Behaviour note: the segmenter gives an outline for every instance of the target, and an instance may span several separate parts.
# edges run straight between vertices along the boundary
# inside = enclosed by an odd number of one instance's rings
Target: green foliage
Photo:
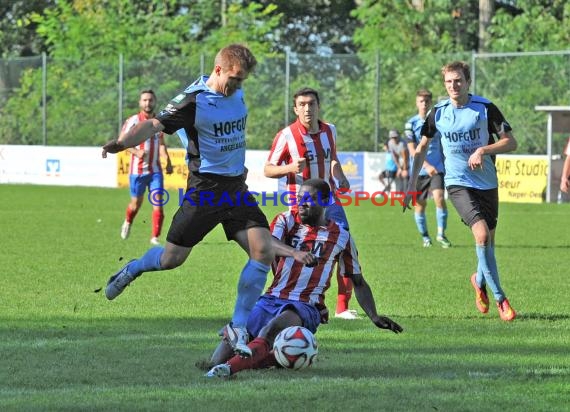
[[[227,11],[227,24],[212,32],[205,43],[206,48],[216,50],[222,45],[233,43],[243,43],[248,45],[254,54],[261,56],[269,54],[270,50],[269,38],[271,33],[278,25],[282,16],[275,12],[277,7],[271,4],[265,7],[253,2],[244,7],[239,4],[230,4]]]
[[[123,118],[135,109],[138,93],[141,87],[154,87],[164,103],[201,74],[199,55],[206,50],[212,59],[219,48],[231,42],[245,42],[261,56],[269,52],[263,37],[279,22],[279,15],[273,15],[274,6],[263,7],[254,4],[242,9],[235,5],[230,6],[228,25],[218,31],[206,31],[212,24],[196,19],[206,17],[215,20],[212,1],[196,1],[197,13],[182,10],[176,1],[133,2],[129,0],[113,0],[106,2],[86,0],[64,1],[42,13],[33,13],[29,20],[38,26],[38,34],[44,39],[49,51],[49,78],[47,86],[49,120],[47,125],[48,143],[62,145],[96,145],[114,137],[117,132],[117,103],[119,99],[118,81],[119,53],[124,56],[129,100],[123,113]],[[4,114],[0,119],[0,143],[42,143],[42,137],[38,127],[41,122],[26,122],[21,119],[41,119],[41,69],[27,71],[22,78],[20,87],[2,109]],[[185,73],[183,78],[173,73]]]
[[[477,49],[477,25],[473,24],[478,19],[476,2],[425,1],[423,10],[414,8],[411,2],[392,2],[385,0],[369,0],[353,12],[363,25],[356,30],[354,38],[361,51],[380,50],[381,78],[380,82],[381,122],[383,132],[388,128],[401,128],[405,119],[414,113],[413,103],[416,90],[421,87],[430,88],[436,97],[446,95],[440,79],[439,68],[447,62],[458,59],[472,63],[471,51]],[[472,88],[475,93],[487,97],[496,103],[510,122],[519,142],[518,153],[545,153],[545,115],[534,110],[535,105],[567,105],[570,98],[568,56],[532,56],[512,58],[477,58],[472,69],[476,82]],[[498,8],[490,29],[492,35],[490,45],[493,52],[567,49],[570,38],[570,3],[562,1],[536,3],[530,0],[516,2],[522,13],[516,14],[506,8]],[[560,151],[562,138],[555,135],[555,150]]]
[[[36,55],[45,50],[42,40],[37,34],[35,24],[30,24],[27,15],[33,12],[41,13],[46,8],[54,4],[54,0],[5,0],[0,2],[0,57],[27,56]]]
[[[498,10],[494,18],[490,31],[491,35],[490,40],[492,51],[499,52],[557,50],[567,49],[570,42],[570,3],[564,0],[558,0],[546,2],[538,2],[534,0],[519,0],[516,5],[524,12],[516,15],[509,14],[504,10]]]
[[[194,363],[208,358],[219,339],[217,332],[232,314],[237,278],[247,256],[235,243],[226,241],[222,228],[218,228],[197,245],[184,266],[164,273],[146,273],[113,302],[105,300],[100,289],[124,261],[141,255],[149,246],[151,207],[145,201],[127,241],[120,240],[119,233],[129,195],[128,190],[17,185],[0,185],[0,208],[2,233],[9,234],[9,241],[3,243],[0,339],[0,403],[2,410],[193,411],[241,410],[239,404],[258,411],[476,411],[484,404],[503,411],[566,411],[570,402],[570,304],[567,287],[567,265],[559,264],[569,249],[570,204],[502,204],[496,250],[502,283],[520,317],[511,323],[501,322],[493,306],[487,316],[477,313],[469,277],[476,265],[472,235],[450,209],[448,235],[454,247],[423,249],[412,216],[397,207],[374,207],[369,204],[346,208],[366,279],[373,290],[379,311],[400,323],[405,331],[398,335],[376,329],[367,319],[347,322],[333,318],[318,330],[319,355],[313,368],[296,372],[281,370],[244,371],[231,380],[207,380]],[[334,311],[336,280],[332,280],[326,304]],[[431,201],[427,210],[430,230],[435,230],[435,210]],[[165,209],[167,223],[177,208],[169,203]],[[263,209],[269,218],[283,208],[271,207]],[[359,309],[354,296],[350,308]]]
[[[24,9],[35,12],[19,19],[35,29],[41,43],[49,52],[47,79],[47,144],[97,145],[116,135],[121,120],[137,109],[138,91],[150,86],[158,93],[159,105],[163,105],[200,74],[209,72],[215,51],[230,42],[247,43],[261,62],[245,86],[250,112],[248,127],[248,148],[267,150],[276,132],[294,118],[289,97],[298,87],[311,86],[322,92],[324,118],[337,125],[341,150],[374,150],[376,140],[385,140],[388,128],[402,129],[404,123],[415,111],[414,102],[416,90],[421,87],[430,88],[436,97],[445,96],[439,73],[440,66],[451,60],[460,59],[473,63],[474,83],[472,91],[495,101],[512,125],[519,142],[519,153],[545,153],[545,115],[534,112],[535,105],[567,105],[570,95],[568,56],[496,57],[492,59],[471,54],[478,47],[478,3],[473,1],[428,0],[414,1],[365,0],[360,2],[344,0],[305,2],[296,0],[275,5],[268,1],[228,1],[223,28],[221,3],[204,0],[107,0],[67,0],[43,3],[39,1],[29,2],[27,9],[17,0],[10,15],[0,21],[8,28],[13,15],[21,16]],[[564,1],[542,2],[522,0],[516,2],[517,10],[498,3],[490,28],[490,51],[497,52],[565,49],[570,41],[570,4]],[[1,89],[6,70],[0,65],[0,92],[9,99],[0,103],[0,143],[42,143],[42,76],[39,68],[24,71],[17,88]],[[122,113],[118,114],[119,100],[119,54],[124,58]],[[289,45],[290,65],[287,79],[283,52]],[[340,55],[330,52],[356,49],[358,54]],[[561,148],[562,136],[555,136],[555,151]],[[51,5],[42,12],[41,4]],[[12,34],[1,32],[2,39]]]
[[[546,113],[535,111],[535,106],[567,106],[570,99],[570,89],[569,85],[570,73],[570,55],[547,56],[503,57],[490,59],[486,58],[477,59],[476,66],[476,93],[491,98],[501,110],[513,128],[513,132],[519,143],[518,153],[541,154],[546,153]],[[569,133],[554,135],[553,153],[561,153]]]
[[[245,3],[256,3],[266,5],[274,3],[282,17],[282,24],[273,31],[270,41],[273,50],[283,53],[288,49],[300,54],[352,54],[357,50],[352,40],[353,34],[358,22],[350,13],[356,8],[358,2],[353,0],[291,0],[285,1],[259,0],[257,1],[245,1]]]
[[[364,0],[362,5],[353,11],[353,15],[363,24],[355,30],[354,41],[362,52],[379,50],[384,53],[399,53],[418,52],[449,53],[475,50],[477,42],[477,25],[472,23],[478,20],[478,10],[476,2],[467,0],[453,1],[424,1],[424,8],[420,9],[413,6],[412,2],[407,1],[375,0]]]

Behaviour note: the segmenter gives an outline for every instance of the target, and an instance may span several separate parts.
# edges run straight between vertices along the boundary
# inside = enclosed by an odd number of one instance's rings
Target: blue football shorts
[[[315,334],[320,323],[321,316],[319,310],[314,306],[304,302],[282,299],[268,295],[264,295],[260,297],[249,316],[247,324],[248,333],[253,337],[257,337],[261,329],[265,326],[275,317],[286,310],[292,310],[296,312],[302,320],[302,326],[306,328]]]
[[[129,175],[130,187],[130,191],[131,197],[139,197],[143,196],[147,187],[151,191],[163,188],[163,177],[162,173],[154,173],[150,174],[139,175],[133,174]]]

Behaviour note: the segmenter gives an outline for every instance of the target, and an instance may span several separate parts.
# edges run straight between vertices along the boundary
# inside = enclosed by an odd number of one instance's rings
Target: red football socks
[[[276,361],[270,350],[270,346],[267,340],[258,336],[248,344],[248,347],[252,349],[252,356],[248,358],[243,358],[237,355],[233,357],[227,362],[230,366],[232,375],[244,369],[256,369],[265,368],[276,365]]]
[[[132,223],[136,216],[138,212],[138,210],[133,210],[128,206],[127,205],[126,214],[126,221],[130,224]]]
[[[352,295],[353,285],[352,281],[350,278],[342,276],[337,271],[338,293],[337,298],[336,313],[341,313],[348,310],[349,304],[350,299]]]
[[[162,210],[153,210],[152,217],[152,236],[155,237],[159,237],[161,232],[163,222],[164,218],[164,215]]]

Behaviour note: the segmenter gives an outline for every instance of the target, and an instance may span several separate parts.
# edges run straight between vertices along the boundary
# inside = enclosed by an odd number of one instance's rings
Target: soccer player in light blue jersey
[[[414,216],[417,228],[422,237],[423,247],[430,247],[432,243],[428,230],[425,212],[429,193],[431,192],[436,208],[437,232],[436,241],[444,248],[449,248],[451,244],[445,234],[448,213],[444,193],[444,166],[440,143],[439,139],[431,139],[424,162],[419,173],[417,190],[420,194],[417,199]],[[419,89],[416,94],[416,105],[418,112],[405,123],[405,135],[407,140],[408,150],[413,161],[416,146],[421,140],[421,129],[426,120],[427,114],[432,105],[432,93],[426,89]]]
[[[443,148],[445,171],[445,183],[450,199],[464,223],[470,227],[476,242],[477,270],[470,278],[476,294],[476,306],[481,313],[488,313],[489,306],[486,285],[490,288],[496,301],[500,317],[505,321],[511,321],[517,317],[500,284],[494,247],[498,213],[498,184],[497,173],[494,162],[495,155],[516,150],[517,143],[511,131],[511,127],[497,107],[490,100],[468,93],[471,79],[469,66],[465,62],[456,61],[442,66],[441,72],[449,99],[438,103],[430,112],[421,130],[422,138],[416,149],[413,168],[408,185],[408,193],[416,191],[418,175],[427,153],[430,139],[439,139]],[[411,200],[411,194],[406,196],[404,210],[408,207]]]
[[[150,249],[140,258],[131,261],[109,279],[105,292],[108,299],[114,299],[133,281],[145,272],[173,269],[184,263],[194,246],[198,243],[216,226],[221,223],[229,240],[234,240],[248,253],[249,259],[241,273],[237,288],[237,296],[232,321],[226,328],[236,337],[234,349],[237,354],[247,357],[251,355],[251,350],[247,347],[248,337],[245,326],[249,315],[264,287],[274,254],[268,221],[245,185],[245,128],[248,113],[241,86],[256,65],[256,59],[249,49],[241,45],[233,44],[222,49],[216,54],[213,71],[209,76],[202,76],[178,95],[154,118],[139,123],[123,136],[106,144],[103,148],[103,158],[108,153],[116,153],[138,144],[156,133],[163,131],[168,134],[178,133],[186,150],[189,173],[187,189],[183,202],[174,217],[168,232],[165,246]]]

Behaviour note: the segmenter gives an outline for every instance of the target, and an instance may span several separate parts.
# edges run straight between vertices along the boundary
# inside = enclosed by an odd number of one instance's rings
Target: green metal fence
[[[519,144],[518,153],[546,154],[546,117],[533,109],[538,105],[570,105],[570,51],[554,52],[437,55],[429,54],[384,54],[380,52],[363,55],[301,55],[293,53],[275,57],[258,56],[259,66],[244,86],[250,111],[248,122],[248,148],[267,149],[277,131],[294,119],[291,99],[295,90],[308,85],[321,91],[322,118],[336,124],[339,134],[339,149],[349,151],[379,151],[391,128],[402,129],[406,119],[415,113],[415,91],[421,87],[427,87],[437,96],[445,96],[439,68],[448,61],[459,59],[472,63],[472,91],[488,98],[498,105],[512,125]],[[120,55],[112,62],[54,60],[45,56],[0,60],[0,144],[99,145],[116,136],[123,120],[137,110],[138,91],[151,86],[156,92],[161,106],[202,73],[209,74],[214,56],[200,55],[167,60],[129,62]],[[560,133],[553,137],[553,153],[561,153],[568,134]]]

